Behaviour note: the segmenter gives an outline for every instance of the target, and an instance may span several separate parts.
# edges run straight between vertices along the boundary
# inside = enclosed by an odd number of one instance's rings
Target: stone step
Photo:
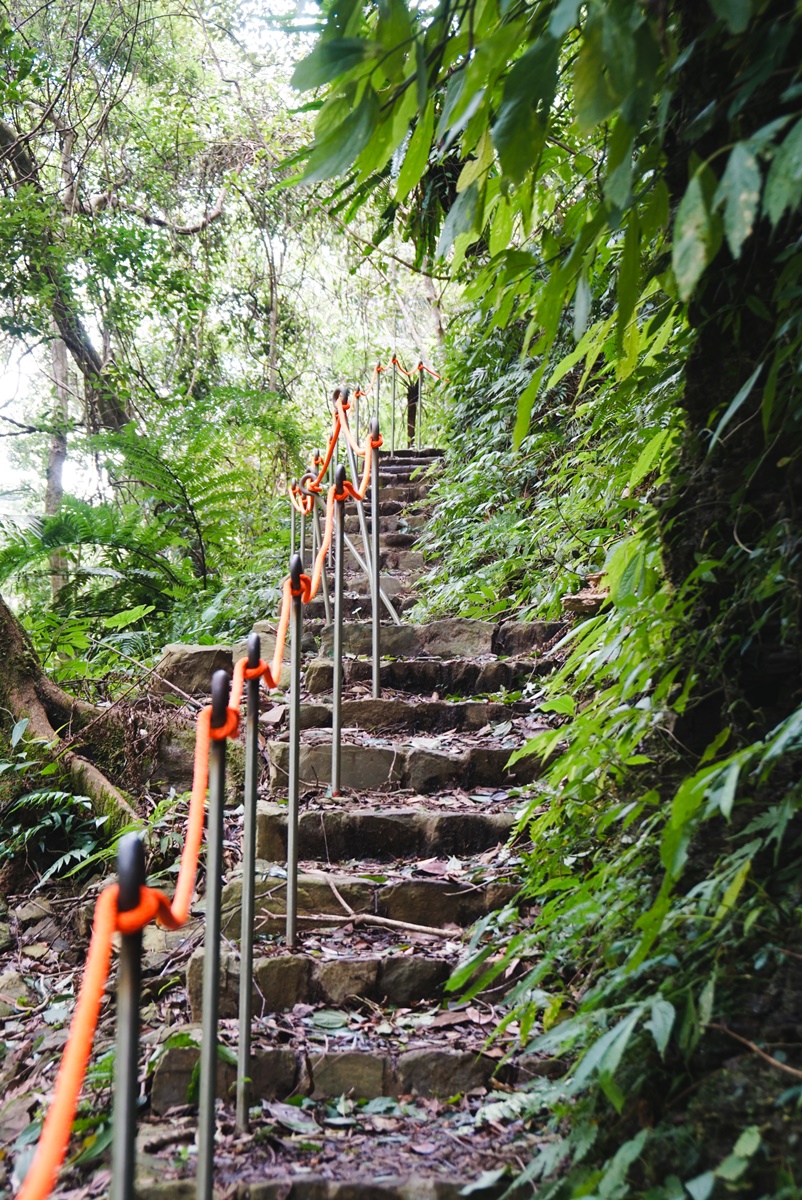
[[[382,633],[382,653],[384,657],[407,658],[421,656],[471,658],[493,654],[514,656],[535,652],[549,645],[564,627],[558,622],[511,622],[497,623],[465,618],[451,618],[433,621],[422,625],[405,624],[388,626]],[[344,653],[354,655],[368,655],[372,653],[372,624],[366,621],[350,621],[344,628]],[[321,655],[332,654],[333,631],[328,629],[321,632]]]
[[[253,966],[252,1009],[256,1016],[293,1008],[297,1004],[329,1005],[338,1006],[355,999],[394,1006],[404,1006],[437,999],[457,962],[455,954],[448,958],[427,957],[422,954],[383,956],[351,956],[323,959],[300,953],[285,953],[270,957],[256,957]],[[241,979],[239,955],[230,951],[223,951],[221,955],[219,1014],[222,1019],[237,1018]],[[202,983],[205,952],[200,946],[187,963],[186,984],[192,1022],[200,1022],[202,1015]]]
[[[422,571],[425,567],[423,552],[415,550],[392,548],[380,549],[380,565],[382,569],[395,572]],[[344,560],[346,568],[356,569],[359,564],[350,549],[346,546]],[[357,551],[361,551],[361,545],[357,544]]]
[[[357,727],[367,730],[422,729],[432,733],[449,730],[478,730],[489,724],[497,724],[519,714],[519,707],[498,702],[474,701],[417,700],[413,702],[397,698],[366,698],[346,699],[341,702],[342,727]],[[331,704],[307,702],[301,705],[301,729],[330,728],[332,721]]]
[[[502,787],[531,782],[541,773],[541,765],[538,756],[528,756],[508,768],[506,764],[515,747],[469,746],[458,752],[424,749],[399,742],[389,747],[349,743],[344,740],[341,744],[341,787],[360,791],[383,790],[389,787],[408,789],[425,794],[457,784],[463,788],[489,786]],[[299,771],[301,787],[325,788],[331,781],[331,747],[329,743],[309,745],[301,742]],[[289,742],[272,740],[268,745],[270,784],[273,789],[286,790],[289,764]]]
[[[343,596],[343,611],[346,619],[372,619],[372,597],[368,594],[348,594]],[[304,614],[304,626],[311,620],[323,620],[325,611],[324,602],[322,596],[318,596],[305,607]],[[412,595],[397,594],[391,598],[395,611],[401,614],[413,608],[417,599]],[[383,624],[387,619],[386,609],[383,608]],[[333,611],[333,595],[332,597],[332,613]]]
[[[469,1160],[464,1174],[452,1171],[449,1178],[423,1175],[415,1162],[402,1174],[373,1176],[363,1167],[341,1179],[334,1179],[309,1172],[297,1173],[292,1152],[283,1168],[270,1170],[268,1179],[239,1183],[236,1189],[237,1200],[459,1200],[470,1187],[475,1200],[501,1200],[508,1190],[510,1180],[506,1178],[476,1189],[476,1170]],[[152,1180],[145,1172],[137,1176],[135,1191],[136,1200],[195,1200],[197,1194],[195,1177]],[[223,1193],[215,1189],[214,1200],[222,1200]],[[446,1143],[443,1151],[451,1151],[453,1144]],[[498,1161],[495,1154],[490,1162]]]
[[[502,1063],[480,1050],[461,1050],[443,1046],[424,1046],[404,1052],[337,1049],[314,1044],[297,1048],[290,1045],[256,1049],[249,1072],[252,1100],[283,1100],[294,1094],[321,1100],[347,1095],[351,1100],[370,1100],[382,1096],[448,1097],[490,1087],[495,1078],[508,1088],[518,1080],[528,1082],[536,1075],[535,1064]],[[199,1059],[200,1027],[189,1025],[170,1028],[169,1033],[174,1042],[179,1035],[186,1044],[197,1038],[197,1047],[190,1044],[169,1046],[159,1057],[153,1075],[150,1102],[154,1113],[163,1114],[173,1107],[186,1105]],[[234,1064],[220,1061],[217,1074],[217,1094],[222,1100],[231,1096],[236,1075]]]
[[[399,514],[392,514],[380,515],[380,533],[401,533],[414,532],[424,527],[428,519],[425,514],[412,514],[404,516]],[[357,514],[351,514],[346,518],[345,531],[350,535],[362,532]],[[372,528],[369,509],[365,514],[368,530]],[[387,502],[395,506],[399,502]]]
[[[418,694],[426,694],[475,696],[518,689],[537,676],[549,673],[554,667],[549,661],[518,658],[509,660],[494,659],[482,662],[462,659],[414,659],[383,662],[380,667],[380,683],[383,688]],[[312,659],[306,666],[305,683],[308,693],[318,695],[332,692],[333,666],[331,659]],[[343,663],[343,677],[345,685],[370,683],[372,676],[372,662],[346,658]]]
[[[304,810],[299,817],[299,854],[302,859],[338,862],[347,861],[357,851],[364,858],[383,860],[389,858],[416,858],[472,855],[507,841],[515,825],[515,816],[509,812],[484,812],[464,809],[441,812],[399,807],[385,810],[371,810],[360,807],[356,809]],[[256,854],[258,858],[279,863],[287,862],[287,806],[259,800],[257,812]]]
[[[327,881],[330,877],[345,902],[356,913],[372,913],[395,920],[435,928],[452,927],[466,928],[481,917],[507,904],[516,895],[517,887],[503,881],[462,886],[455,882],[397,878],[381,883],[351,875],[300,872],[298,878],[298,915],[300,928],[325,927],[327,918],[334,914],[342,915],[343,910]],[[274,873],[276,869],[272,864],[258,860],[255,887],[255,927],[262,933],[281,933],[285,925],[286,882]],[[242,877],[234,876],[224,885],[222,899],[223,931],[226,937],[238,937],[241,921]]]
[[[388,461],[405,459],[405,460],[417,458],[444,459],[445,451],[442,449],[430,447],[411,448],[396,448],[392,456],[386,451]],[[380,458],[384,459],[385,451],[380,451]]]
[[[278,951],[269,957],[260,955],[258,942],[252,976],[252,1011],[257,1017],[294,1008],[296,1004],[339,1006],[351,1001],[400,1007],[441,1000],[446,982],[461,960],[453,948],[440,956],[417,951],[386,951],[383,946],[359,955],[343,954],[321,958],[319,950],[314,953]],[[223,950],[220,957],[219,1017],[225,1019],[237,1019],[241,979],[240,960],[238,951]],[[202,985],[205,949],[200,945],[189,958],[184,977],[192,1022],[200,1022],[203,1008]],[[485,1000],[498,1001],[513,987],[524,968],[520,968],[495,983],[492,992],[479,993]],[[477,976],[488,969],[485,961],[477,971]]]
[[[405,505],[425,499],[431,491],[432,484],[428,482],[419,482],[400,484],[394,484],[386,486],[380,480],[380,502],[398,501]],[[369,505],[370,488],[365,502]]]

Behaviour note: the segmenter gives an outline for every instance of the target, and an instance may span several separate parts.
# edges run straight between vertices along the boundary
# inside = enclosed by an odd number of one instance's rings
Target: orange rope
[[[45,1121],[34,1158],[18,1196],[18,1200],[44,1200],[53,1188],[68,1146],[74,1114],[90,1054],[110,966],[113,935],[115,931],[125,934],[136,932],[155,918],[167,928],[178,929],[187,921],[194,887],[203,829],[210,743],[237,733],[245,659],[236,665],[225,725],[211,729],[211,706],[204,708],[198,717],[192,789],[187,833],[175,892],[172,903],[158,890],[145,886],[140,889],[140,901],[136,908],[122,913],[117,912],[118,885],[111,885],[102,891],[97,901],[85,971],[70,1027],[69,1037],[56,1081],[54,1096]]]
[[[364,449],[356,445],[346,416],[351,404],[337,390],[334,397],[335,415],[326,455],[322,459],[316,455],[314,465],[323,462],[319,475],[308,483],[307,491],[319,491],[341,431],[351,446],[365,460],[362,481],[358,489],[347,479],[340,494],[332,484],[327,493],[325,528],[311,577],[301,574],[299,588],[294,591],[289,575],[284,581],[273,659],[250,668],[245,657],[235,664],[225,724],[212,730],[210,705],[198,715],[192,787],[186,836],[173,901],[157,889],[142,885],[138,906],[121,914],[117,909],[119,886],[113,883],[98,896],[84,974],[54,1092],[33,1160],[16,1200],[44,1200],[52,1190],[69,1144],[73,1118],[89,1059],[110,967],[113,934],[133,934],[155,919],[168,929],[179,929],[186,923],[195,886],[198,860],[203,833],[210,742],[237,735],[244,679],[263,678],[269,690],[278,687],[283,663],[293,598],[300,596],[303,603],[311,602],[320,587],[325,559],[332,541],[335,502],[352,499],[363,501],[370,483],[372,458],[371,449],[379,449],[384,442],[367,434]],[[294,507],[308,516],[315,498],[301,494],[298,487],[287,489]],[[388,369],[376,366],[374,380],[380,371]],[[389,366],[400,365],[394,356]]]

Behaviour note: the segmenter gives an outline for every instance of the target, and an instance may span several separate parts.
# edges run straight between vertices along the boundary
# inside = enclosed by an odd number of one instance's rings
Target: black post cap
[[[211,727],[217,729],[226,723],[229,694],[229,676],[227,670],[221,669],[213,674],[211,684],[212,706]]]
[[[136,908],[140,900],[140,890],[145,881],[145,853],[143,843],[138,833],[132,832],[119,839],[117,855],[117,868],[119,889],[117,907],[121,913]]]
[[[250,669],[258,668],[261,658],[261,640],[260,635],[256,632],[251,632],[248,637],[247,644],[247,649],[248,659],[247,664]]]
[[[303,564],[300,554],[295,553],[290,559],[289,570],[292,589],[297,590],[300,586],[300,581],[303,570]]]
[[[346,477],[346,469],[344,464],[338,464],[335,471],[335,481],[337,492],[342,494],[342,492]]]

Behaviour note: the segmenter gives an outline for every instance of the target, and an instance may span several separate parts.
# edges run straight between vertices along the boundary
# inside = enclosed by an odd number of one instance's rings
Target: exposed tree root
[[[101,747],[112,730],[119,735],[120,727],[113,715],[69,695],[48,678],[24,629],[0,595],[0,649],[4,662],[3,678],[0,687],[3,702],[16,720],[28,718],[28,734],[47,744],[49,752],[70,777],[77,791],[90,797],[96,815],[109,817],[113,826],[137,820],[137,815],[126,797],[91,760],[65,745],[58,731],[68,729],[73,739],[90,721],[94,723],[91,742]]]

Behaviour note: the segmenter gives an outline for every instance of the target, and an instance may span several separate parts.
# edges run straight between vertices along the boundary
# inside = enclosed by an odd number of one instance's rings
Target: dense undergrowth
[[[524,1048],[557,1059],[559,1078],[540,1079],[528,1092],[488,1107],[487,1117],[547,1119],[553,1139],[518,1182],[538,1181],[538,1197],[647,1195],[654,1200],[731,1194],[791,1197],[802,1186],[796,1133],[802,1098],[796,1051],[800,1026],[794,994],[802,963],[802,845],[799,822],[802,710],[770,726],[724,727],[699,754],[683,744],[681,722],[693,714],[699,678],[709,677],[733,619],[732,605],[723,602],[718,624],[699,632],[694,623],[699,591],[721,567],[703,556],[680,588],[666,580],[660,552],[660,507],[668,479],[680,470],[678,338],[648,361],[624,389],[612,373],[589,380],[579,394],[576,371],[542,394],[519,454],[510,447],[517,400],[532,368],[519,362],[515,329],[474,342],[469,317],[451,344],[448,454],[428,546],[448,563],[429,573],[425,604],[432,613],[456,608],[470,616],[559,617],[561,597],[598,571],[609,596],[599,614],[575,621],[552,655],[556,668],[539,693],[543,710],[563,715],[561,727],[535,737],[521,753],[542,755],[546,773],[521,813],[520,828],[533,841],[525,870],[526,921],[515,907],[479,923],[470,959],[451,985],[459,990],[479,964],[492,962],[472,986],[471,995],[519,961],[528,968],[510,997],[509,1021],[519,1021]],[[772,586],[760,554],[743,584],[744,592]],[[781,530],[771,529],[763,547],[776,577]]]

